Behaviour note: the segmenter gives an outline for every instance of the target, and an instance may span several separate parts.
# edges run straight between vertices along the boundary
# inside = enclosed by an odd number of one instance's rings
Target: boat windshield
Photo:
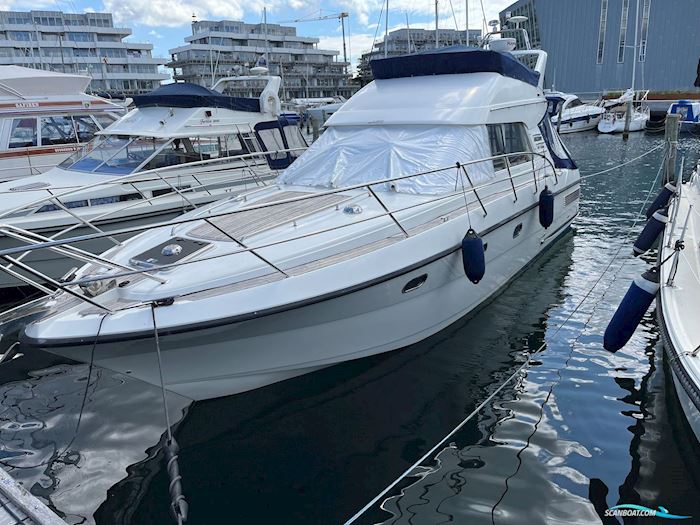
[[[101,135],[59,165],[63,169],[101,174],[120,175],[213,159],[241,155],[261,150],[253,132],[215,136],[183,137],[170,139],[138,136],[116,135]]]
[[[454,191],[457,180],[455,166],[458,161],[462,163],[490,157],[489,140],[485,126],[388,125],[384,126],[330,126],[307,151],[280,175],[278,182],[283,184],[333,188],[340,188],[444,168],[450,168],[425,175],[400,180],[374,189],[419,194],[434,194]],[[493,163],[489,160],[468,165],[467,169],[475,185],[489,180],[494,176]]]

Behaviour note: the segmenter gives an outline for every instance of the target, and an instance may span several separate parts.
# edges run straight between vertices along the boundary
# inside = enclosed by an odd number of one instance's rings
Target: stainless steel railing
[[[545,184],[547,177],[553,177],[555,187],[558,183],[555,167],[547,156],[532,151],[497,155],[413,174],[397,176],[371,182],[348,186],[293,198],[253,205],[243,208],[215,213],[216,205],[207,211],[206,215],[200,214],[155,224],[130,227],[106,232],[89,234],[58,240],[40,236],[13,226],[0,224],[0,233],[11,233],[14,238],[23,241],[28,245],[0,250],[0,258],[8,262],[9,266],[0,266],[1,270],[46,293],[55,293],[40,281],[49,283],[57,290],[64,291],[75,297],[85,298],[87,302],[109,312],[109,308],[70,288],[109,278],[114,279],[135,275],[142,275],[162,282],[166,280],[150,274],[153,272],[243,253],[251,253],[275,271],[287,276],[286,272],[259,254],[260,250],[312,236],[319,235],[383,217],[388,217],[406,237],[410,237],[409,230],[402,225],[395,214],[450,199],[460,198],[472,192],[482,208],[486,210],[478,191],[505,183],[510,187],[489,193],[487,197],[497,197],[512,192],[516,202],[518,189],[534,185],[536,193],[538,179]],[[155,269],[134,268],[82,250],[70,249],[72,244],[106,237],[133,234],[162,227],[173,227],[203,220],[211,225],[213,219],[300,201],[311,201],[322,196],[331,195],[355,190],[364,190],[383,207],[384,212],[343,225],[323,229],[297,236],[253,246],[246,246],[236,238],[232,238],[241,248],[226,253],[197,258],[159,266]],[[386,205],[372,187],[441,172],[455,170],[455,190],[428,200],[391,210]],[[67,282],[60,282],[31,268],[12,257],[17,254],[25,255],[38,250],[59,250],[60,254],[80,261],[110,268],[117,272],[98,276],[87,276]],[[473,185],[467,167],[474,164],[515,157],[530,156],[532,167],[514,175],[511,169],[506,170],[506,177],[499,177],[480,185]],[[10,270],[13,264],[34,277],[18,276],[18,272]],[[464,176],[471,187],[458,190],[458,182]],[[468,214],[468,204],[465,198],[464,208]],[[535,159],[543,161],[537,167]]]

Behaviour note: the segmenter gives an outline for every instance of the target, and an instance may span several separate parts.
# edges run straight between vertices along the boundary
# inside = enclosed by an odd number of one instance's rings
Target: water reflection
[[[49,355],[37,354],[23,356],[2,367],[4,382],[0,387],[2,410],[0,414],[0,460],[7,471],[69,523],[93,523],[92,515],[106,497],[108,489],[125,476],[127,467],[148,457],[147,449],[157,444],[164,429],[162,400],[160,391],[131,378],[96,367],[73,363]],[[171,414],[182,414],[189,400],[171,394],[168,398]]]

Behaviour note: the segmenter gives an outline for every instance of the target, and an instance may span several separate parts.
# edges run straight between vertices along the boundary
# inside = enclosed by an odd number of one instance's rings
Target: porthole
[[[513,234],[513,238],[514,238],[518,237],[521,234],[523,226],[522,223],[519,223],[515,228]]]
[[[419,288],[426,282],[427,278],[427,273],[422,275],[414,278],[407,282],[403,288],[401,293],[408,293],[415,290]]]

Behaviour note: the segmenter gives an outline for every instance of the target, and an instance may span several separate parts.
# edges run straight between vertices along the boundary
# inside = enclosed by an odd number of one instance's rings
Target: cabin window
[[[70,116],[57,116],[53,117],[41,117],[41,145],[45,146],[50,145],[73,144],[77,142],[77,139],[73,122]]]
[[[70,209],[88,206],[88,200],[77,200],[75,201],[67,201],[62,203],[64,207]],[[61,210],[62,208],[55,204],[46,204],[38,209],[37,213],[47,212]]]
[[[90,116],[75,116],[73,118],[78,139],[78,142],[90,142],[99,128],[95,122]]]
[[[221,143],[223,150],[221,155],[227,157],[243,155],[249,153],[248,148],[243,144],[240,135],[226,135],[221,138]]]
[[[285,150],[286,148],[279,128],[273,128],[269,129],[261,129],[257,131],[267,151],[270,151],[269,157],[273,160],[285,159],[288,155],[284,152],[280,152],[280,150]]]
[[[568,108],[573,108],[581,106],[583,106],[583,104],[580,99],[576,98],[572,100],[571,100],[569,104],[568,103]]]
[[[506,123],[508,124],[487,125],[492,156],[509,154],[508,159],[511,166],[523,163],[528,161],[530,157],[528,154],[516,155],[512,154],[530,151],[528,138],[523,124],[519,123]],[[505,158],[498,158],[493,160],[494,169],[498,170],[504,169],[507,167]]]
[[[298,127],[296,126],[284,126],[283,130],[289,149],[296,149],[305,148],[308,146]],[[296,157],[301,155],[302,151],[295,151],[291,153]]]
[[[115,195],[90,199],[90,205],[93,206],[101,205],[138,200],[142,199],[142,196],[138,193],[130,193],[132,194]]]
[[[8,147],[11,148],[22,148],[34,146],[37,146],[37,122],[36,118],[22,118],[20,119],[13,119]]]

